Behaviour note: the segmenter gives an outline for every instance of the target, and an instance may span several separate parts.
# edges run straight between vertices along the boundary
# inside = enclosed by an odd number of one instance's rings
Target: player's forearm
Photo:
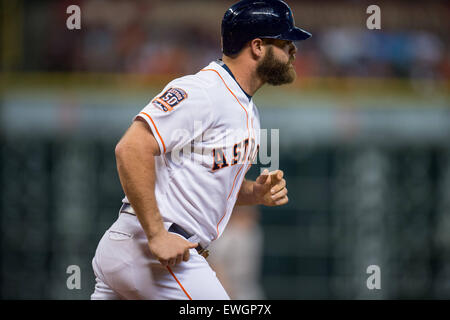
[[[164,230],[163,221],[158,209],[154,189],[156,176],[155,173],[155,160],[154,155],[147,151],[143,145],[139,145],[139,141],[132,143],[123,143],[118,145],[116,149],[116,156],[118,172],[123,189],[139,220],[146,234],[149,239],[153,237],[160,232]]]
[[[240,190],[238,196],[236,204],[237,206],[256,205],[260,204],[259,200],[254,196],[253,188],[255,182],[250,180],[244,179]]]

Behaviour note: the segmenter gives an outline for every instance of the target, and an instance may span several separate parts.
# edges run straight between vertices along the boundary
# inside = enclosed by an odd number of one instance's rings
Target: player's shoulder
[[[212,85],[207,81],[202,76],[198,74],[193,75],[188,75],[177,78],[171,81],[166,87],[166,89],[173,88],[178,88],[184,91],[189,95],[189,92],[193,96],[199,97],[207,95],[208,90]]]
[[[214,80],[218,79],[215,77],[211,77],[211,74],[205,72],[199,71],[198,73],[184,76],[173,80],[171,83],[181,85],[195,89],[199,89],[208,90],[213,88],[217,85],[216,84]]]
[[[195,74],[187,75],[177,78],[168,83],[163,91],[174,90],[178,90],[176,91],[181,92],[192,101],[194,100],[203,99],[206,101],[210,101],[215,95],[211,93],[217,88],[216,77],[212,77],[209,73],[199,71]]]
[[[205,90],[205,83],[195,75],[187,75],[175,79],[169,82],[159,94],[153,98],[151,102],[160,109],[166,112],[176,110],[187,110],[191,111],[196,110],[207,110],[211,103],[209,95],[207,94],[208,90]]]

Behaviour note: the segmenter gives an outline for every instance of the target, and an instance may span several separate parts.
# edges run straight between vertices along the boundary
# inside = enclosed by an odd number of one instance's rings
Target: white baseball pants
[[[169,300],[193,299],[206,300],[229,300],[229,297],[205,258],[198,254],[195,249],[190,249],[190,261],[180,263],[173,267],[164,267],[152,255],[148,247],[147,238],[136,216],[122,213],[113,225],[106,231],[98,245],[92,264],[96,279],[95,291],[91,296],[91,300],[110,300],[125,299],[142,300],[146,299]]]

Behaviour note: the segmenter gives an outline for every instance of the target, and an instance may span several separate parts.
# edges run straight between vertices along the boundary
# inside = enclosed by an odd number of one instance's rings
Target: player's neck
[[[245,62],[239,59],[232,59],[226,56],[222,56],[222,61],[226,64],[233,74],[236,80],[242,89],[248,94],[252,96],[265,84],[258,76],[256,72],[256,64],[254,67],[250,66]]]

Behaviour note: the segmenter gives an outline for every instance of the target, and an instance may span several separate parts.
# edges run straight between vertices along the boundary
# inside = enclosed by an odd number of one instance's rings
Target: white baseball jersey
[[[148,123],[159,145],[161,156],[156,157],[156,173],[155,192],[157,204],[166,226],[176,223],[188,232],[197,236],[201,246],[205,248],[222,233],[229,219],[245,176],[258,152],[260,140],[259,136],[260,122],[258,111],[251,98],[243,91],[226,66],[219,60],[211,63],[196,74],[179,78],[171,82],[137,115]],[[129,202],[125,196],[123,202]]]

